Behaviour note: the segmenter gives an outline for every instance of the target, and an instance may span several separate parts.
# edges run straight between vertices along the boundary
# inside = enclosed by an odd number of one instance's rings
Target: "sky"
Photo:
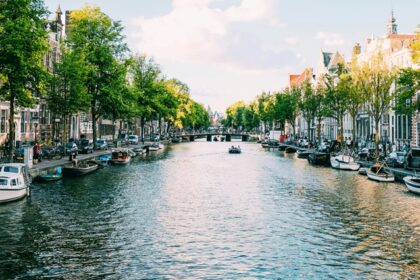
[[[399,33],[413,33],[420,20],[420,0],[287,0],[161,0],[44,0],[50,11],[54,12],[59,4],[63,11],[81,8],[86,4],[99,6],[112,19],[121,21],[125,27],[126,40],[133,53],[145,54],[154,58],[167,78],[177,78],[190,86],[192,98],[222,113],[228,106],[239,99],[248,102],[264,91],[278,91],[287,86],[289,74],[302,72],[305,68],[312,67],[317,72],[321,50],[333,52],[339,51],[349,58],[353,44],[359,42],[364,48],[367,37],[385,35],[387,22],[392,9],[397,20]]]

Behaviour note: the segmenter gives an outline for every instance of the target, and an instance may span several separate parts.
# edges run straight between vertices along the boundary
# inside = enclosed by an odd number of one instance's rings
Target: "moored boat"
[[[384,165],[374,164],[371,168],[367,170],[367,175],[369,179],[374,180],[380,182],[393,182],[396,180],[395,179],[394,175],[390,172],[385,170],[383,166]]]
[[[133,150],[136,154],[137,155],[139,156],[144,154],[146,153],[146,149],[142,147],[135,147],[137,148],[133,148]]]
[[[356,162],[355,162],[353,157],[349,155],[338,155],[336,156],[331,156],[330,159],[331,167],[335,169],[345,170],[356,171],[360,168],[360,164]]]
[[[55,181],[61,180],[63,176],[62,172],[62,168],[59,166],[52,170],[48,170],[47,172],[40,174],[37,178],[38,180],[46,182]]]
[[[157,143],[153,143],[155,144],[150,145],[147,147],[148,151],[158,151],[159,149],[159,145]]]
[[[131,157],[129,154],[127,149],[117,149],[112,151],[112,156],[110,161],[112,164],[119,165],[123,165],[127,164],[131,161]]]
[[[72,165],[62,167],[63,175],[66,176],[80,176],[88,174],[93,172],[97,170],[99,166],[98,164],[90,161],[91,162],[84,162],[80,163],[76,160],[74,160]]]
[[[229,153],[232,154],[239,154],[241,153],[241,149],[238,145],[238,147],[233,146],[229,148]]]
[[[279,142],[280,141],[271,139],[269,140],[268,141],[261,144],[263,148],[278,148],[279,146]]]
[[[365,176],[367,176],[367,172],[368,168],[360,168],[358,172],[358,174]]]
[[[308,157],[308,162],[311,164],[315,165],[330,166],[330,154],[326,152],[315,151],[315,152],[310,153]]]
[[[18,163],[10,163],[6,164],[0,164],[0,203],[4,203],[14,201],[23,198],[29,194],[30,179],[28,173],[27,168],[24,164]]]
[[[297,156],[298,158],[307,159],[308,157],[312,152],[313,151],[303,150],[297,150]]]
[[[408,190],[414,193],[419,194],[420,194],[420,178],[412,176],[407,176],[403,178],[405,184]]]
[[[298,150],[297,149],[291,146],[288,146],[287,148],[286,146],[285,153],[294,153]]]

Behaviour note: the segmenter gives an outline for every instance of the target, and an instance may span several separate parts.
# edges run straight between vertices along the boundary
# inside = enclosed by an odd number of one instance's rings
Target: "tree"
[[[309,81],[305,81],[303,85],[300,88],[302,92],[301,99],[299,103],[299,108],[303,116],[307,123],[308,131],[308,137],[310,140],[314,140],[314,135],[311,135],[311,126],[315,123],[315,118],[320,106],[320,101],[319,96],[317,96],[314,89]]]
[[[299,87],[291,87],[293,88],[287,89],[281,94],[282,98],[281,97],[280,101],[282,104],[280,106],[282,114],[281,119],[287,121],[292,128],[292,135],[290,136],[294,136],[295,132],[295,125],[296,119],[299,113],[299,102],[301,98],[301,91]]]
[[[157,93],[159,77],[161,73],[159,66],[152,60],[154,59],[149,59],[145,56],[135,56],[133,59],[133,63],[130,68],[130,73],[133,79],[132,87],[136,95],[137,105],[137,115],[141,120],[141,138],[144,143],[144,126],[146,120],[151,118],[156,115],[156,109],[158,101],[156,97]]]
[[[115,124],[117,120],[130,120],[136,116],[136,98],[135,94],[131,89],[126,82],[127,71],[131,61],[127,60],[123,62],[115,61],[115,65],[112,71],[113,71],[112,77],[116,80],[114,86],[110,88],[108,93],[105,98],[101,99],[101,108],[103,116],[112,120],[113,124],[113,142],[115,139]]]
[[[355,148],[356,141],[356,117],[360,109],[366,102],[365,94],[364,96],[361,91],[357,90],[356,86],[354,81],[353,74],[345,73],[340,76],[340,85],[344,90],[348,92],[347,109],[349,114],[352,119],[352,130],[353,148]]]
[[[89,110],[90,98],[85,87],[87,75],[87,70],[83,62],[83,58],[78,54],[68,49],[63,48],[61,57],[59,62],[56,62],[53,67],[53,73],[51,76],[49,83],[49,90],[47,98],[48,106],[49,110],[56,116],[60,116],[64,124],[63,131],[64,139],[67,139],[67,123],[67,119],[73,114],[82,111],[86,112]]]
[[[413,51],[412,56],[413,62],[419,64],[420,64],[420,25],[418,25],[417,28],[416,36],[416,40],[414,42],[411,47]]]
[[[345,83],[342,79],[342,75],[346,75],[347,71],[342,63],[338,63],[338,68],[334,74],[325,74],[323,78],[323,82],[325,86],[325,95],[323,100],[325,107],[325,116],[330,117],[336,120],[338,124],[339,130],[338,138],[341,143],[343,136],[343,130],[344,116],[348,108],[349,93],[349,89]]]
[[[14,119],[16,107],[29,107],[33,106],[35,100],[32,95],[40,95],[45,87],[46,71],[42,63],[42,56],[47,50],[47,35],[44,17],[45,19],[48,13],[42,0],[1,0],[0,5],[0,73],[3,78],[2,86],[0,88],[0,95],[2,99],[10,102],[8,146],[9,146],[8,155],[11,161],[13,160],[14,146],[16,130]]]
[[[394,108],[398,114],[408,115],[412,115],[418,110],[420,110],[420,99],[415,98],[413,102],[413,98],[420,89],[420,70],[411,68],[409,69],[403,69],[399,72],[397,80],[396,103]]]
[[[86,84],[87,91],[90,96],[91,101],[90,112],[91,110],[93,129],[93,141],[96,148],[97,124],[98,119],[105,113],[104,105],[108,103],[109,99],[114,99],[113,95],[122,87],[121,82],[124,82],[118,77],[119,73],[115,69],[123,58],[127,50],[127,45],[123,42],[122,27],[120,22],[113,21],[107,16],[97,7],[87,6],[79,10],[71,11],[68,36],[68,44],[72,50],[83,55],[88,70]]]
[[[379,153],[379,123],[383,114],[389,110],[394,96],[391,92],[391,87],[396,78],[395,69],[389,69],[385,63],[381,54],[380,53],[370,59],[370,63],[363,63],[359,66],[353,69],[357,87],[366,98],[369,115],[373,118],[375,125],[376,156],[378,159]]]

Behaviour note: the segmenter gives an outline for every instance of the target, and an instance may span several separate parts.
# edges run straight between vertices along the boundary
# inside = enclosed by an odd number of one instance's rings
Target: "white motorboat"
[[[30,178],[28,172],[26,165],[19,163],[10,163],[6,164],[0,164],[0,203],[3,203],[17,200],[29,195]]]
[[[117,165],[123,165],[127,164],[131,161],[131,157],[129,154],[127,149],[126,149],[120,148],[122,149],[117,149],[112,151],[112,157],[110,161],[112,164]]]
[[[338,155],[336,156],[331,156],[330,159],[331,167],[336,169],[345,170],[356,171],[360,168],[360,164],[356,162],[355,162],[353,157],[348,155]]]
[[[159,149],[159,144],[155,143],[149,146],[148,147],[148,151],[158,151]]]
[[[410,191],[417,194],[420,194],[420,178],[418,177],[411,176],[407,176],[403,178],[404,181],[406,186],[408,189]]]
[[[383,165],[374,164],[371,168],[367,170],[367,175],[369,179],[374,180],[380,182],[393,182],[396,180],[395,179],[394,175],[390,172],[385,170],[383,166]]]

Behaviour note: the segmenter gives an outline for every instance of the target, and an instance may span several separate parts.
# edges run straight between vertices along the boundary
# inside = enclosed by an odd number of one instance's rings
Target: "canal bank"
[[[53,169],[57,167],[62,167],[68,165],[72,163],[68,155],[62,158],[55,160],[44,160],[38,163],[33,165],[29,170],[29,174],[30,174],[32,178],[35,178],[44,172]],[[109,154],[112,152],[112,148],[107,150],[95,151],[90,154],[78,154],[75,159],[76,159],[80,162],[92,160],[100,156]],[[140,148],[148,146],[154,142],[146,142],[143,144],[126,146],[121,148]],[[164,145],[168,145],[169,141],[165,140],[161,141]]]

